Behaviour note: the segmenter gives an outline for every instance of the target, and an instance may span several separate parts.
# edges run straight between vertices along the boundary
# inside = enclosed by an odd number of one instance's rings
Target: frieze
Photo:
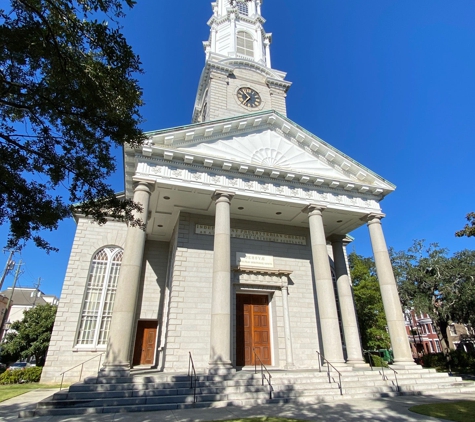
[[[299,199],[305,202],[317,201],[340,206],[347,206],[353,208],[364,208],[366,212],[368,210],[380,211],[379,203],[375,199],[371,199],[368,195],[357,196],[343,191],[339,194],[339,189],[332,192],[325,192],[325,188],[321,187],[317,190],[294,181],[291,185],[283,185],[274,181],[263,179],[254,181],[237,177],[227,174],[220,175],[215,172],[209,172],[203,171],[198,167],[190,165],[185,168],[178,168],[160,160],[153,160],[151,163],[148,159],[147,162],[142,162],[138,164],[136,175],[152,176],[157,180],[179,180],[183,183],[187,183],[200,184],[204,186],[214,186],[218,185],[224,188],[229,188],[236,190],[250,191],[262,194],[283,196],[293,199]]]

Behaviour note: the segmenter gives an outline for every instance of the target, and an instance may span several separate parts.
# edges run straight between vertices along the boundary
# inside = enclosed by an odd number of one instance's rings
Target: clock
[[[247,87],[241,87],[237,92],[237,97],[239,102],[244,106],[250,108],[256,108],[260,106],[262,102],[262,100],[258,92],[251,88]]]

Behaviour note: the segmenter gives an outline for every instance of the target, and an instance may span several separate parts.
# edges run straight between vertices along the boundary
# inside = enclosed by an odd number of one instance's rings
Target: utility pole
[[[23,265],[21,259],[17,265],[17,269],[15,273],[14,281],[12,286],[12,290],[6,306],[5,312],[3,315],[0,327],[0,333],[2,336],[2,341],[5,333],[2,331],[4,330],[4,326],[7,321],[12,299],[15,289],[18,278],[19,278],[21,266]]]
[[[13,269],[15,264],[14,263],[12,260],[13,254],[17,251],[13,250],[10,250],[10,253],[3,273],[0,282],[0,290],[1,292],[2,288],[6,275]]]
[[[39,294],[39,289],[41,282],[41,277],[39,277],[38,280],[37,285],[36,283],[35,289],[33,305],[32,307],[34,308],[35,307],[37,298]]]

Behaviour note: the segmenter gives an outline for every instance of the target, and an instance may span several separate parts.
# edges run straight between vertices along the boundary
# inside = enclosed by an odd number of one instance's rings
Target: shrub
[[[422,363],[424,367],[431,368],[445,368],[447,365],[447,360],[446,356],[442,353],[437,353],[435,354],[425,354],[422,358]]]
[[[9,384],[28,383],[39,382],[41,377],[42,369],[41,367],[30,367],[20,370],[13,370],[7,371],[0,375],[0,384],[4,385]]]
[[[385,366],[383,367],[388,367],[388,364],[383,358],[376,354],[374,354],[373,355],[373,351],[369,356],[368,354],[366,352],[364,356],[366,363],[372,363],[370,364],[374,367],[380,367]],[[369,362],[369,357],[370,355],[371,357],[371,362]],[[377,353],[378,352],[374,352],[375,353]]]

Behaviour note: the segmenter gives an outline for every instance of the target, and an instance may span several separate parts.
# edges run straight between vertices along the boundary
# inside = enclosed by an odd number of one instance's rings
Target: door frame
[[[158,333],[159,333],[158,320],[154,319],[147,320],[141,319],[137,321],[136,329],[136,333],[133,352],[132,361],[132,366],[141,366],[141,361],[142,347],[144,339],[144,331],[148,328],[153,328],[149,325],[154,325],[155,330],[156,328],[155,339],[154,352],[153,361],[150,366],[152,367],[156,366]],[[148,364],[144,364],[144,365],[148,366]]]
[[[274,313],[273,309],[274,305],[274,290],[266,290],[246,288],[236,286],[233,296],[233,308],[232,353],[233,351],[232,359],[233,365],[237,368],[237,346],[236,342],[237,328],[237,314],[236,310],[237,302],[237,295],[262,295],[268,297],[268,306],[269,330],[271,353],[271,367],[277,367],[278,363],[276,349],[278,346],[275,341],[276,336],[274,336],[274,332],[277,328],[274,323]]]

